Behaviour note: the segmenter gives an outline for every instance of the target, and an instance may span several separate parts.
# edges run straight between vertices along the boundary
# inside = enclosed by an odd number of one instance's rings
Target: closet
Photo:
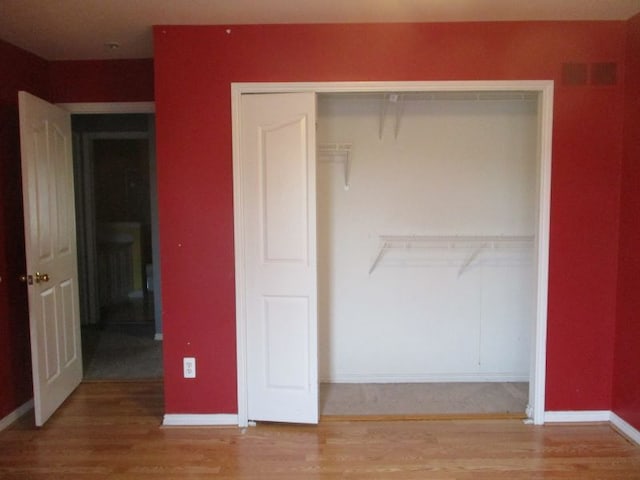
[[[335,383],[498,382],[528,382],[531,338],[535,317],[534,243],[537,205],[536,190],[538,135],[537,94],[522,92],[476,92],[418,93],[319,94],[317,107],[317,183],[319,374],[320,382]]]
[[[273,85],[239,84],[232,86],[234,129],[234,182],[238,347],[239,424],[252,420],[314,422],[318,419],[318,384],[353,385],[520,383],[526,413],[539,422],[543,411],[550,146],[552,86],[549,82],[505,82],[507,89],[442,82],[445,88],[392,89],[392,83],[375,90],[368,84]]]

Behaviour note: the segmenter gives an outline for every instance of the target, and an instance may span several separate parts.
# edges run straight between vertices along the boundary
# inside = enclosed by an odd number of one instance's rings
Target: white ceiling
[[[640,11],[640,0],[0,0],[0,38],[49,60],[76,59],[141,58],[153,57],[151,25],[212,25],[302,23],[345,23],[543,20],[626,20]],[[109,49],[104,45],[109,42],[117,42],[121,48]]]

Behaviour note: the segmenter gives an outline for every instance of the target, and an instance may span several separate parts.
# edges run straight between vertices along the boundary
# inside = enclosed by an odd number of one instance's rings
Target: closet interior
[[[320,411],[321,415],[505,413],[523,414],[527,405],[535,315],[536,258],[535,247],[538,192],[539,97],[537,92],[451,92],[320,93],[317,97],[317,215]]]

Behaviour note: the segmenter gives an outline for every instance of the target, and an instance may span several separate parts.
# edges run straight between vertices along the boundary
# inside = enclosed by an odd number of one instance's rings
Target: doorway
[[[317,95],[316,129],[319,367],[321,415],[484,415],[524,417],[528,401],[531,334],[534,324],[534,300],[533,239],[535,234],[538,94],[534,92],[466,92],[321,93]]]
[[[162,335],[159,311],[160,298],[154,273],[157,262],[157,208],[155,196],[154,116],[147,114],[76,114],[72,116],[78,235],[78,262],[82,325],[84,376],[87,380],[162,379],[161,345]]]
[[[532,244],[532,260],[533,280],[530,288],[533,322],[530,335],[529,402],[526,413],[536,423],[543,423],[544,401],[544,383],[546,320],[547,267],[548,251],[550,156],[552,97],[553,82],[446,82],[322,84],[237,84],[232,86],[234,129],[234,168],[236,236],[236,252],[242,252],[245,247],[245,223],[242,201],[242,178],[247,174],[240,163],[241,139],[238,126],[242,124],[240,104],[242,95],[249,93],[301,92],[330,93],[370,93],[396,95],[411,92],[427,93],[470,92],[498,93],[519,91],[534,94],[537,114],[536,120],[534,181],[533,234],[529,239],[521,238],[530,235],[511,235],[507,238],[496,239],[482,238],[482,243],[489,240],[528,241]],[[238,339],[238,374],[239,420],[241,425],[247,423],[247,379],[250,374],[247,370],[247,310],[245,306],[245,258],[241,255],[236,255]],[[413,232],[388,233],[380,231],[376,233],[381,246],[378,254],[371,255],[373,268],[369,268],[369,275],[378,266],[378,262],[385,254],[390,243],[407,241],[407,237],[416,237]],[[341,168],[344,173],[344,188],[348,188],[351,177],[349,162],[343,160]],[[478,254],[472,245],[471,250],[461,262],[464,271]],[[446,234],[439,234],[436,240],[433,235],[419,235],[419,242],[438,240],[452,241]],[[384,104],[380,109],[381,126],[387,115]],[[395,118],[396,130],[402,119],[396,107]],[[330,145],[335,151],[347,145]],[[318,362],[317,356],[310,361]],[[391,255],[386,261],[395,259]],[[312,161],[315,169],[315,157]]]

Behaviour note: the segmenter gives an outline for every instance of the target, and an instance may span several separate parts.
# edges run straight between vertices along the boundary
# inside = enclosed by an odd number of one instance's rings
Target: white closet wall
[[[320,152],[351,145],[347,170],[344,162],[346,154],[319,154],[317,171],[320,368],[321,381],[358,382],[529,380],[529,352],[535,305],[533,242],[535,232],[536,192],[537,98],[490,99],[411,96],[384,103],[382,95],[319,95],[317,140]]]

